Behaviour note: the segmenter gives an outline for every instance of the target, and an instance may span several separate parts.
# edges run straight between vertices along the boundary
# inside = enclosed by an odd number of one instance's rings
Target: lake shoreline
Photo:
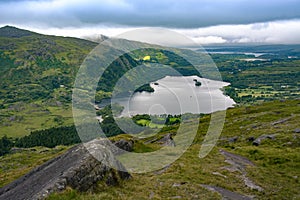
[[[120,116],[131,116],[139,114],[148,114],[153,115],[168,114],[175,115],[187,113],[200,114],[207,114],[221,110],[225,110],[230,107],[233,107],[236,103],[228,96],[224,94],[224,87],[230,85],[230,83],[202,78],[195,76],[165,76],[165,77],[149,84],[154,90],[154,92],[134,92],[130,97],[130,95],[119,98],[115,98],[103,99],[101,103],[97,104],[100,109],[115,102],[125,108]],[[195,86],[195,80],[201,82],[201,86]]]

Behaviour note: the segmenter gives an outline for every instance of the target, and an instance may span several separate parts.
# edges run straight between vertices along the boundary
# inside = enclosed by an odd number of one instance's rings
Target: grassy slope
[[[10,27],[5,27],[0,29],[0,53],[2,53],[1,59],[10,64],[6,64],[0,65],[0,76],[1,80],[0,87],[0,109],[0,137],[6,135],[9,137],[19,137],[28,134],[33,130],[49,128],[56,126],[73,124],[70,103],[71,90],[74,78],[79,67],[85,57],[97,44],[89,41],[75,38],[42,35]],[[66,87],[60,88],[51,88],[52,82],[57,80],[58,84],[62,84]]]
[[[174,163],[164,173],[157,175],[153,173],[141,174],[133,174],[133,179],[129,181],[125,181],[122,185],[115,187],[109,187],[101,185],[96,193],[89,193],[81,194],[71,189],[61,194],[54,195],[49,199],[99,199],[103,198],[108,199],[148,199],[150,195],[155,199],[166,199],[178,196],[188,199],[216,199],[221,197],[217,194],[201,187],[200,184],[206,184],[218,186],[236,192],[249,195],[253,195],[260,199],[296,199],[300,197],[299,176],[300,178],[300,137],[299,133],[294,133],[294,129],[299,128],[300,114],[300,101],[295,100],[293,101],[264,103],[264,104],[256,106],[236,108],[228,110],[224,129],[218,144],[210,154],[203,159],[199,159],[198,155],[202,140],[206,132],[209,120],[209,116],[204,117],[201,121],[197,137],[195,138],[194,143],[183,156]],[[253,162],[256,165],[247,168],[247,176],[256,184],[265,190],[261,192],[247,188],[244,183],[239,172],[235,172],[231,173],[221,167],[230,166],[225,161],[224,156],[219,153],[220,148],[244,156]],[[276,134],[276,140],[264,140],[260,146],[254,146],[246,140],[251,136],[257,137],[262,134]],[[271,125],[274,122],[291,116],[289,120],[281,124]],[[233,143],[228,143],[228,137],[239,136],[238,140]],[[174,183],[186,183],[177,187],[173,187]],[[215,175],[216,171],[223,175]]]
[[[221,198],[218,194],[203,188],[199,184],[205,184],[217,186],[239,193],[250,195],[254,195],[259,199],[296,199],[300,197],[299,189],[300,165],[300,134],[293,131],[299,127],[300,115],[300,101],[296,100],[283,102],[270,102],[254,106],[229,109],[227,113],[226,122],[218,144],[208,156],[203,159],[199,159],[198,155],[200,147],[207,129],[209,120],[209,116],[202,117],[197,137],[196,137],[192,146],[183,155],[183,156],[170,166],[164,173],[160,174],[149,173],[143,174],[133,174],[133,179],[124,182],[120,185],[115,187],[109,187],[100,185],[95,193],[82,193],[69,189],[61,194],[54,194],[49,199],[138,199],[148,199],[150,195],[155,199],[166,199],[180,195],[184,199],[216,199]],[[252,190],[246,187],[239,172],[230,172],[223,168],[230,165],[225,160],[224,156],[218,152],[222,149],[244,156],[253,162],[256,165],[247,167],[247,176],[257,185],[262,187],[264,191],[260,192],[256,190]],[[253,146],[252,143],[247,141],[248,137],[252,136],[256,137],[263,134],[276,134],[275,140],[265,139],[260,146]],[[134,151],[139,152],[147,151],[158,148],[156,144],[144,145],[140,141]],[[15,154],[9,154],[2,158],[7,166],[12,165]],[[23,162],[31,162],[36,163],[39,158],[23,156]],[[20,163],[17,169],[10,169],[12,173],[28,169],[27,166]],[[238,135],[238,140],[233,143],[228,142],[228,139]],[[288,118],[287,122],[272,125],[273,122]],[[180,186],[174,187],[174,183],[185,183]],[[170,130],[163,133],[172,132],[175,130]],[[10,181],[16,177],[11,176]],[[127,136],[117,136],[122,138]],[[214,173],[219,172],[221,175]],[[2,175],[6,172],[2,171]]]

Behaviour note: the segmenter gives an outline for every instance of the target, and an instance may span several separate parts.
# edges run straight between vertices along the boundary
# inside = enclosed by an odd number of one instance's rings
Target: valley
[[[178,141],[173,140],[184,119],[185,123],[180,127],[188,133],[193,127],[198,131],[191,145],[178,160],[160,170],[143,174],[131,173],[132,178],[124,180],[117,179],[117,185],[106,184],[104,180],[94,183],[90,190],[81,191],[67,184],[62,191],[52,191],[46,199],[136,199],[136,195],[141,199],[268,199],[300,199],[299,187],[300,167],[300,125],[300,45],[216,46],[205,47],[218,69],[224,82],[205,79],[188,61],[170,51],[151,48],[151,44],[144,44],[146,48],[122,55],[105,70],[97,85],[95,97],[95,102],[90,102],[95,108],[95,117],[101,117],[99,124],[110,141],[117,143],[121,141],[132,142],[133,146],[130,150],[135,153],[145,153],[154,152],[166,146],[172,149]],[[0,188],[23,176],[49,160],[69,155],[72,149],[76,149],[81,142],[77,130],[90,124],[81,123],[82,127],[75,127],[72,112],[72,91],[77,72],[87,56],[99,43],[76,38],[44,35],[13,27],[8,26],[0,28],[0,165]],[[129,91],[134,94],[130,105],[126,107],[127,100],[110,106],[105,103],[114,100],[114,88],[123,74],[141,65],[161,64],[170,66],[184,76],[179,77],[161,74],[138,89]],[[199,158],[199,151],[202,145],[212,117],[218,110],[227,110],[224,127],[215,147],[205,158]],[[222,105],[206,110],[210,102],[207,95],[198,95],[207,84],[216,92],[211,94],[214,100],[227,100],[226,106]],[[130,121],[135,127],[131,132],[125,132],[117,125],[118,120],[113,118],[113,111],[122,116],[119,120],[126,123]],[[183,95],[168,99],[172,94],[160,89],[165,85],[170,89],[169,83],[173,83],[171,88]],[[198,103],[187,101],[194,97],[205,103],[199,112],[193,105]],[[177,110],[179,105],[171,103],[180,97],[185,104],[186,110]],[[150,107],[164,101],[167,113],[161,111],[161,107]],[[77,163],[78,154],[74,154],[69,163]],[[134,73],[128,75],[126,81],[135,79]],[[49,169],[54,177],[59,177],[53,169]],[[183,77],[187,79],[188,84],[184,85]],[[191,91],[197,94],[192,97]],[[117,89],[117,95],[122,93]],[[153,113],[146,113],[152,109]]]

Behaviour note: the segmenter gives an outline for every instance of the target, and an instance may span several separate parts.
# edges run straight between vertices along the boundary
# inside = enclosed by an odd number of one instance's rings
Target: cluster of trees
[[[230,86],[226,86],[224,89],[224,94],[232,98],[235,102],[239,103],[241,100],[239,96],[238,95],[237,91],[235,90],[236,89]]]
[[[106,68],[98,83],[97,91],[99,91],[112,92],[117,81],[129,70],[137,66],[138,66],[138,64],[132,57],[127,54],[123,54],[125,55],[120,56],[117,60],[113,61],[111,65],[110,64],[108,68]]]
[[[0,140],[0,156],[2,156],[8,153],[9,153],[10,149],[13,147],[13,143],[9,138],[8,140],[7,136],[3,136]]]
[[[25,136],[16,140],[14,145],[17,147],[26,148],[34,147],[35,146],[43,146],[47,147],[52,148],[58,145],[70,145],[78,143],[82,142],[81,141],[77,133],[75,126],[64,126],[60,127],[57,127],[44,130],[35,131],[30,134],[31,135]]]
[[[6,136],[3,136],[0,140],[0,156],[2,156],[10,152],[11,148],[15,147],[24,148],[29,148],[37,146],[42,146],[52,148],[58,145],[70,145],[80,143],[81,141],[74,126],[63,126],[61,127],[53,128],[31,132],[30,135],[19,138],[15,140]]]
[[[86,138],[80,138],[78,134],[74,125],[70,126],[66,126],[51,128],[43,130],[34,131],[30,133],[30,135],[15,139],[9,138],[7,136],[3,136],[0,140],[0,157],[10,152],[11,148],[14,147],[25,148],[29,148],[37,146],[42,146],[50,148],[60,145],[71,145],[79,143],[88,141],[97,137],[101,137],[100,133],[95,133],[95,135],[89,136]],[[109,137],[112,136],[117,135],[122,133],[122,131],[115,122],[113,118],[111,117],[106,117],[100,125],[105,134]],[[81,125],[83,126],[78,128],[85,128],[86,125]]]
[[[110,105],[108,105],[96,112],[97,115],[102,117],[103,120],[100,123],[101,128],[104,133],[107,137],[116,136],[114,135],[122,134],[123,132],[116,123],[113,116],[112,111],[112,106]],[[120,105],[116,104],[114,104],[113,107],[114,111],[113,109],[115,115],[119,115],[123,111],[124,107]]]
[[[108,116],[103,119],[103,120],[100,124],[102,130],[107,137],[109,137],[117,135],[124,133],[123,132],[116,123],[113,117],[112,116]]]

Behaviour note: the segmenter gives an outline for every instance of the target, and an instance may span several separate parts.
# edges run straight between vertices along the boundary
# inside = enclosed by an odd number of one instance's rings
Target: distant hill
[[[8,26],[0,28],[0,76],[1,80],[0,87],[0,94],[4,104],[9,103],[45,98],[51,98],[55,89],[62,85],[69,87],[71,87],[78,68],[85,57],[85,56],[98,44],[87,40],[67,37],[47,36],[20,29]]]
[[[28,36],[34,35],[38,35],[38,34],[33,32],[21,29],[11,26],[5,26],[1,28],[0,29],[0,37],[1,37],[18,38]]]
[[[33,130],[71,124],[73,123],[71,111],[71,99],[73,84],[78,70],[84,59],[98,44],[98,43],[83,39],[38,34],[30,31],[24,30],[9,26],[0,28],[0,122],[0,135],[18,136],[30,133]],[[119,58],[112,66],[115,66],[114,71],[110,71],[108,74],[121,72],[133,66],[135,62],[132,58],[124,56]],[[111,77],[103,78],[106,89]]]
[[[244,46],[238,45],[239,46],[231,45],[210,46],[205,46],[204,48],[209,52],[227,52],[246,53],[254,53],[273,54],[277,54],[277,56],[296,56],[300,57],[300,44],[292,44],[288,45],[280,44],[276,44],[272,45],[242,45]]]
[[[108,39],[110,38],[104,35],[99,34],[97,35],[87,36],[83,38],[89,40],[90,40],[90,41],[99,43],[107,39]]]

